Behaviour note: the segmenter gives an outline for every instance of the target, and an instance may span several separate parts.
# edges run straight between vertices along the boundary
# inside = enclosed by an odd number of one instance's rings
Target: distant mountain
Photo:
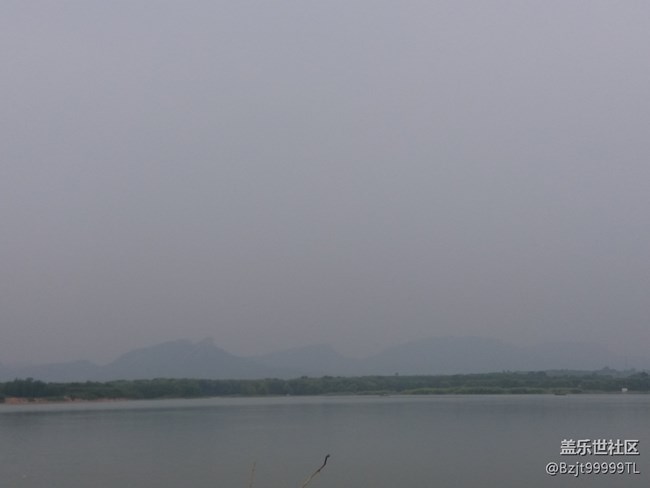
[[[519,347],[495,339],[476,337],[447,337],[420,340],[388,348],[375,356],[366,359],[365,365],[368,370],[381,374],[450,374],[496,372],[505,370],[519,371],[562,369],[594,370],[609,366],[620,368],[634,367],[641,368],[648,367],[648,362],[635,357],[632,363],[627,359],[614,355],[600,344],[560,342],[554,343],[545,343],[529,347]]]
[[[233,355],[216,346],[212,339],[205,339],[195,344],[185,340],[180,340],[161,344],[128,352],[103,368],[100,375],[105,379],[130,379],[164,377],[171,378],[211,378],[220,379],[235,378],[239,379],[254,378],[261,378],[273,376],[276,372],[250,359]]]
[[[340,354],[329,345],[320,344],[289,349],[255,357],[256,361],[273,369],[298,372],[302,375],[312,376],[335,375],[341,376],[362,374],[365,370],[363,361],[346,357]]]
[[[12,370],[8,367],[6,366],[2,363],[0,363],[0,380],[1,380],[10,376]]]
[[[14,373],[12,379],[16,377],[25,378],[29,377],[45,381],[58,381],[65,382],[84,381],[96,379],[100,376],[102,368],[95,364],[88,361],[81,360],[69,362],[43,365],[28,366],[17,369]]]
[[[572,369],[593,370],[616,364],[616,367],[621,368],[625,366],[625,359],[617,356],[613,354],[600,344],[571,342],[551,342],[539,344],[531,347],[522,348],[526,355],[526,362],[535,365],[535,369]]]
[[[388,348],[378,354],[362,359],[351,359],[340,354],[328,345],[311,345],[254,357],[236,356],[216,346],[211,338],[195,343],[185,340],[173,341],[130,351],[103,367],[87,361],[78,361],[46,365],[14,368],[0,364],[0,381],[30,377],[46,381],[103,381],[119,379],[178,378],[232,379],[287,378],[303,376],[337,376],[411,374],[449,374],[566,369],[575,370],[598,370],[606,366],[618,369],[646,369],[650,367],[649,358],[622,358],[611,354],[602,345],[581,343],[549,343],[526,347],[515,346],[498,340],[478,337],[447,337],[419,340]]]
[[[211,339],[205,339],[197,343],[184,340],[167,342],[153,346],[133,350],[124,354],[105,366],[101,366],[85,361],[70,362],[26,367],[0,369],[0,380],[31,377],[46,381],[105,381],[121,379],[176,378],[241,379],[300,376],[296,371],[285,371],[281,368],[273,368],[250,359],[233,355],[216,346]]]
[[[379,353],[366,359],[366,367],[377,374],[447,374],[498,371],[506,369],[517,369],[523,362],[523,353],[512,346],[494,339],[471,337],[463,338],[447,337],[419,340],[396,346],[390,347]]]

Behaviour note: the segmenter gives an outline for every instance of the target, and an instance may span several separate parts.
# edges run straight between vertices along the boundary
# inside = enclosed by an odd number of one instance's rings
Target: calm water
[[[0,483],[1,487],[40,488],[158,488],[201,487],[248,488],[254,462],[254,488],[297,488],[321,464],[326,453],[332,455],[325,469],[311,483],[308,488],[485,487],[625,487],[648,486],[650,470],[650,395],[617,395],[573,396],[465,396],[399,397],[337,397],[180,400],[82,404],[16,406],[0,405]],[[578,457],[560,456],[560,442],[564,439],[640,439],[639,456],[619,457],[594,456]],[[640,475],[547,476],[544,471],[548,461],[584,461],[636,461]]]

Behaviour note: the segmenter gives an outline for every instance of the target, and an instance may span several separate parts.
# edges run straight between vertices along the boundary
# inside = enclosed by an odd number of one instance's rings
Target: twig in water
[[[305,481],[301,487],[301,488],[305,488],[311,481],[314,477],[320,473],[322,469],[326,466],[328,459],[331,455],[327,454],[322,465]]]
[[[256,461],[254,461],[251,471],[249,484],[249,488],[252,488],[254,479],[256,465]]]

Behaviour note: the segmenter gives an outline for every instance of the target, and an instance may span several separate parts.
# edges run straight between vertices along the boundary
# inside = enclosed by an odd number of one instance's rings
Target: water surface
[[[297,488],[322,462],[326,454],[332,454],[327,466],[309,487],[363,488],[428,487],[623,487],[648,486],[650,467],[650,395],[543,395],[232,398],[11,406],[0,404],[0,485],[11,488],[157,488],[202,487],[248,488],[254,464],[254,488]],[[615,457],[592,456],[578,457],[560,456],[560,441],[567,439],[640,439],[639,456]],[[636,461],[640,475],[547,476],[544,466],[550,461],[581,462]]]

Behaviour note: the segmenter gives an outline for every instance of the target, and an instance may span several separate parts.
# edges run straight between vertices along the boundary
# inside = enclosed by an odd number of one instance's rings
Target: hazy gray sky
[[[197,1],[4,1],[0,7],[0,362],[39,362],[85,358],[104,362],[129,349],[174,339],[212,336],[220,347],[244,355],[313,343],[330,342],[343,353],[364,355],[388,345],[430,336],[479,335],[523,343],[551,340],[595,341],[632,354],[646,353],[650,346],[650,3],[643,1]]]

